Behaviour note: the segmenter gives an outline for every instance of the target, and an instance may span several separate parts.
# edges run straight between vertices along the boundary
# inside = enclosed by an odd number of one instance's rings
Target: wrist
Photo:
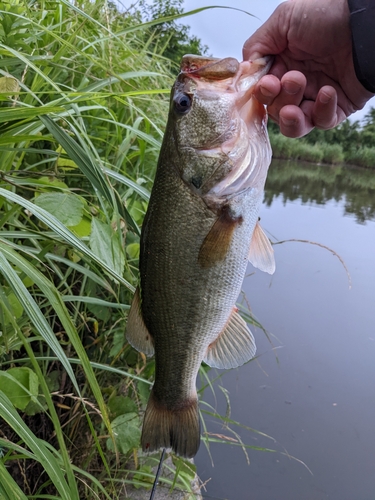
[[[348,4],[350,12],[350,25],[352,38],[353,63],[357,78],[364,88],[372,93],[375,93],[375,60],[374,56],[375,38],[375,3],[362,0],[348,0]]]

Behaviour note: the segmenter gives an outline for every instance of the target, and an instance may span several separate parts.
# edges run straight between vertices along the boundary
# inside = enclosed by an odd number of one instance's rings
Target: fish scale
[[[247,266],[252,239],[260,240],[253,247],[253,263],[264,270],[273,272],[273,257],[269,242],[258,226],[258,214],[270,157],[270,150],[265,124],[265,110],[251,95],[251,85],[244,78],[256,80],[269,69],[269,62],[239,63],[233,58],[221,60],[188,56],[188,66],[183,58],[181,67],[190,67],[188,72],[181,72],[172,90],[171,107],[152,192],[142,230],[140,248],[140,282],[129,313],[126,336],[132,346],[149,355],[155,354],[155,380],[145,415],[141,439],[144,452],[170,447],[180,456],[193,457],[199,447],[200,437],[196,378],[202,360],[219,368],[237,367],[255,355],[254,338],[235,307]],[[239,176],[243,179],[238,190],[232,187]],[[248,158],[249,165],[243,165],[244,158]],[[247,149],[251,154],[243,156]],[[214,193],[217,186],[220,194]],[[219,136],[222,141],[218,148]]]

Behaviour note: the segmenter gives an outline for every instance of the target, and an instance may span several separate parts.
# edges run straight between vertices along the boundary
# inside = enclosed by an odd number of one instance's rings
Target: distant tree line
[[[138,14],[143,22],[153,21],[157,19],[172,18],[150,27],[148,31],[144,33],[145,42],[150,52],[154,52],[165,57],[178,64],[184,54],[198,54],[205,55],[208,51],[208,47],[202,44],[201,40],[196,36],[191,34],[189,26],[178,22],[178,18],[184,11],[183,5],[184,0],[153,0],[152,2],[145,0],[141,0],[134,8],[137,10]]]
[[[326,131],[315,129],[303,139],[290,139],[280,134],[278,126],[270,120],[268,125],[274,157],[278,158],[302,160],[318,163],[339,164],[345,163],[370,168],[375,168],[375,109],[371,108],[362,121],[356,121],[352,122],[348,119],[341,123],[338,127]]]

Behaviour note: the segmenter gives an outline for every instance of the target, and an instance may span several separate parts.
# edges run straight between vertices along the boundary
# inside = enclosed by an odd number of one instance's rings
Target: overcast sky
[[[242,61],[242,47],[247,38],[269,17],[281,1],[277,0],[212,0],[212,2],[199,0],[185,0],[184,5],[186,9],[183,10],[188,11],[208,5],[228,5],[248,12],[257,17],[252,17],[244,13],[228,9],[211,9],[185,18],[185,22],[191,27],[191,33],[199,37],[205,45],[209,46],[209,53],[216,57],[220,57],[233,56]],[[375,107],[375,99],[373,98],[364,109],[352,115],[351,120],[361,120],[368,111],[371,106]]]
[[[220,57],[233,56],[242,61],[242,47],[247,38],[269,17],[281,1],[275,0],[214,0],[210,1],[194,0],[185,0],[184,5],[186,11],[196,9],[205,5],[230,6],[247,12],[252,15],[230,9],[212,9],[201,12],[185,19],[187,24],[191,27],[191,33],[199,37],[209,48],[209,52],[216,57]]]
[[[242,48],[245,41],[272,13],[281,1],[279,0],[184,0],[184,8],[185,12],[205,6],[211,5],[222,6],[230,6],[247,12],[257,17],[253,17],[245,13],[229,9],[216,8],[207,10],[185,18],[180,21],[190,26],[192,35],[195,35],[201,39],[203,43],[209,47],[209,54],[218,57],[223,57],[232,56],[242,61]],[[371,106],[375,107],[375,99],[372,99],[364,109],[352,115],[351,119],[356,120],[361,120]],[[137,0],[122,0],[122,4],[128,6]]]

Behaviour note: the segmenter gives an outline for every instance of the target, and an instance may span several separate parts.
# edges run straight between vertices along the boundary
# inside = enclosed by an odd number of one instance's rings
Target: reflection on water
[[[273,199],[281,195],[284,202],[299,200],[303,203],[314,202],[318,204],[324,204],[329,200],[341,201],[344,209],[344,213],[355,215],[357,222],[362,223],[375,217],[375,171],[357,168],[312,165],[307,163],[289,162],[274,160],[268,174],[264,201],[267,206],[271,206]]]
[[[227,410],[226,399],[220,395],[219,384],[229,391],[231,403],[231,418],[272,437],[274,441],[240,427],[235,427],[245,444],[277,450],[277,454],[248,449],[250,466],[238,446],[215,444],[210,447],[215,468],[203,446],[196,457],[198,472],[203,480],[212,479],[207,485],[207,497],[214,499],[243,500],[371,500],[375,498],[375,396],[374,392],[375,370],[375,172],[343,168],[273,162],[266,185],[265,201],[261,211],[262,226],[277,240],[292,238],[314,241],[334,249],[344,260],[351,274],[353,287],[349,291],[347,276],[340,262],[327,251],[315,245],[296,243],[275,246],[276,273],[271,277],[249,266],[243,289],[255,315],[271,335],[278,359],[262,331],[255,330],[258,358],[244,366],[224,373],[220,382],[215,382],[216,399],[206,392],[205,398],[224,416]],[[228,430],[207,418],[208,431],[233,438]],[[313,475],[299,462],[290,458],[288,454],[306,463]],[[210,374],[213,379],[218,372],[211,370]]]

